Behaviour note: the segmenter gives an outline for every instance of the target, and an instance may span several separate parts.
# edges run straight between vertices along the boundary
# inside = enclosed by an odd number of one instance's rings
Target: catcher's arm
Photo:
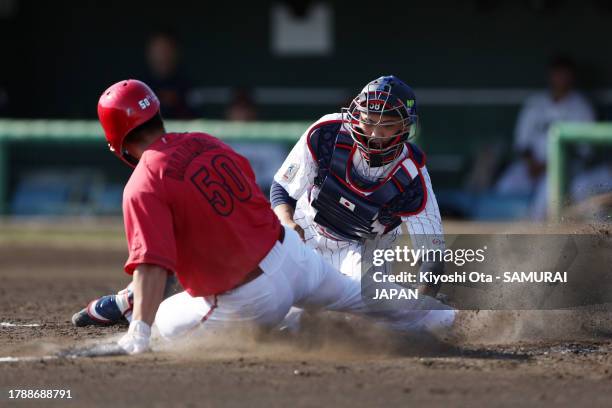
[[[295,208],[297,200],[293,199],[283,187],[278,182],[274,181],[271,187],[270,197],[270,201],[274,211],[282,224],[296,231],[300,236],[303,241],[304,239],[304,231],[293,219]]]
[[[297,224],[293,219],[294,211],[294,207],[288,204],[281,204],[274,207],[274,211],[277,216],[282,224],[296,231],[299,235],[302,240],[305,239],[304,235],[304,231],[302,227]]]

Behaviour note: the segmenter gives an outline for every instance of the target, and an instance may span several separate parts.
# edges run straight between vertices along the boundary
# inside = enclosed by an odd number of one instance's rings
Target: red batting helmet
[[[138,80],[128,79],[114,84],[104,91],[99,100],[97,109],[99,120],[104,130],[110,150],[120,158],[132,166],[136,164],[135,160],[124,151],[123,146],[124,140],[128,133],[152,118],[160,111],[160,104],[159,100],[152,90],[144,83]]]

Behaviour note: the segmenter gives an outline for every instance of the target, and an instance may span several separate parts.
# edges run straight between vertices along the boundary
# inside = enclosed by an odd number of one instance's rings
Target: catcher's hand
[[[292,221],[285,224],[288,228],[292,229],[297,232],[303,242],[305,239],[305,233],[302,227],[293,221]]]
[[[136,320],[131,322],[127,333],[118,341],[118,345],[128,354],[137,354],[145,352],[149,350],[149,346],[151,333],[151,329],[148,324],[140,320]]]

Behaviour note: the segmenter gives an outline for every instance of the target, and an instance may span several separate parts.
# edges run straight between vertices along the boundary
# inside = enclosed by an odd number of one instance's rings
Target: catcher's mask
[[[343,108],[344,119],[348,122],[351,135],[361,153],[371,167],[378,167],[391,162],[401,153],[404,143],[411,139],[416,135],[418,120],[416,112],[416,98],[411,88],[396,77],[392,76],[383,76],[367,84],[353,100],[348,108]],[[395,130],[391,134],[387,131],[379,131],[378,127],[384,127]]]

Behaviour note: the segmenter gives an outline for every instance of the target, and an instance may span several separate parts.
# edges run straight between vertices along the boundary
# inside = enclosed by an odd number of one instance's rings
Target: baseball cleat
[[[74,326],[79,327],[92,326],[109,326],[117,324],[129,324],[128,319],[131,315],[133,303],[133,292],[130,285],[115,295],[108,295],[94,300],[85,308],[73,315],[71,320]],[[163,300],[183,290],[174,275],[167,277],[165,290]]]
[[[72,324],[78,327],[91,326],[108,326],[118,324],[128,324],[127,319],[124,317],[125,313],[131,310],[131,305],[126,308],[123,304],[128,298],[122,294],[116,295],[108,295],[94,300],[89,303],[87,307],[76,313],[72,317]]]

